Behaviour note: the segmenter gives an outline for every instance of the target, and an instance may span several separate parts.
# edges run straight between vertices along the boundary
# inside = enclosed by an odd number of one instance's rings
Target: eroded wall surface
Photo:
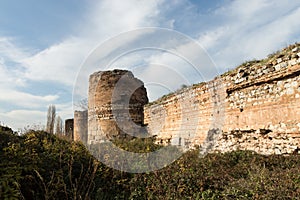
[[[173,94],[157,101],[152,104],[146,105],[144,109],[145,115],[145,124],[147,124],[149,133],[153,135],[157,135],[158,142],[163,143],[170,143],[176,145],[190,146],[191,145],[202,144],[206,137],[207,131],[214,128],[221,128],[222,122],[224,119],[224,101],[226,93],[222,81],[217,79],[208,83],[196,85],[192,87]]]
[[[147,93],[145,88],[143,82],[134,77],[132,73],[126,70],[115,70],[111,71],[97,72],[90,76],[89,83],[88,122],[88,144],[95,144],[105,140],[117,137],[125,137],[128,135],[134,136],[142,132],[142,126],[144,119],[144,113],[143,106],[148,103]]]
[[[75,111],[74,114],[74,141],[81,141],[84,143],[82,144],[87,144],[88,132],[88,111]]]
[[[255,150],[261,153],[267,154],[276,153],[290,153],[290,151],[299,149],[300,125],[300,52],[299,45],[293,45],[266,59],[259,62],[252,62],[246,63],[234,70],[222,75],[211,82],[195,85],[165,97],[145,106],[145,121],[151,134],[157,135],[158,142],[165,143],[169,142],[174,144],[186,146],[188,148],[195,145],[199,145],[214,151],[227,151],[239,149],[246,149]],[[232,137],[235,133],[244,133],[240,138]],[[289,138],[286,142],[283,138]]]

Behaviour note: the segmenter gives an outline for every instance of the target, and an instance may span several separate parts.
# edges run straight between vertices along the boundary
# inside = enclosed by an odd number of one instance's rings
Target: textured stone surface
[[[224,119],[224,101],[226,93],[221,81],[217,79],[206,84],[200,84],[173,94],[165,98],[145,106],[145,124],[148,124],[148,130],[150,134],[157,135],[158,142],[163,143],[167,143],[169,142],[175,145],[181,145],[189,147],[198,144],[198,145],[202,144],[206,137],[207,131],[215,127],[220,128]]]
[[[134,77],[131,72],[124,70],[118,70],[94,73],[90,76],[89,87],[88,132],[88,139],[86,139],[87,133],[84,127],[83,115],[75,112],[74,127],[74,139],[83,138],[89,144],[100,142],[105,139],[121,135],[128,132],[135,134],[146,131],[140,127],[144,123],[148,125],[147,129],[149,133],[156,136],[158,143],[180,145],[190,148],[196,145],[201,146],[204,154],[210,151],[224,152],[240,149],[252,150],[264,154],[281,154],[298,152],[300,148],[299,140],[300,134],[300,45],[296,44],[290,46],[260,62],[256,61],[247,62],[235,69],[222,75],[207,83],[201,83],[183,89],[149,104],[146,92],[142,82]],[[75,131],[77,126],[82,126],[83,131]]]
[[[261,154],[267,154],[265,155],[276,154],[283,154],[300,153],[300,138],[299,134],[279,133],[272,132],[271,130],[265,129],[260,129],[258,130],[233,130],[229,132],[224,132],[218,136],[213,144],[212,151],[217,152],[225,152],[237,150],[251,150]]]
[[[82,144],[87,144],[88,132],[88,126],[87,128],[88,122],[88,112],[86,111],[75,111],[74,116],[74,141],[81,141],[84,143]]]
[[[147,93],[145,88],[143,82],[134,77],[132,73],[126,70],[114,70],[112,71],[96,72],[90,76],[89,85],[89,113],[88,128],[89,126],[88,144],[96,143],[114,137],[139,134],[143,130],[140,130],[144,120],[144,115],[143,106],[148,103]]]
[[[177,92],[145,106],[145,121],[148,125],[150,133],[157,135],[158,142],[165,143],[174,140],[177,144],[185,146],[189,148],[195,145],[199,145],[207,149],[224,152],[229,150],[244,149],[254,150],[258,152],[266,154],[277,153],[290,153],[299,147],[300,130],[298,125],[300,121],[300,70],[299,49],[294,46],[291,46],[267,59],[260,62],[253,62],[247,63],[235,69],[208,83],[196,85]],[[232,134],[239,130],[244,135],[241,140],[235,140]],[[270,139],[261,136],[260,130],[269,130],[271,133]],[[219,137],[223,138],[226,136],[229,140],[218,139]],[[250,130],[252,136],[248,135]],[[262,147],[258,147],[261,143]],[[288,140],[282,138],[288,138]]]

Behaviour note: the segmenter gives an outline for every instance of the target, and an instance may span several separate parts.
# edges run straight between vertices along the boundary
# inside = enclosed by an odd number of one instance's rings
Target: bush
[[[92,177],[95,176],[98,164],[88,152],[82,144],[78,143],[70,143],[51,134],[39,131],[32,131],[22,136],[10,135],[8,138],[6,134],[0,133],[1,141],[7,140],[5,145],[1,145],[1,186],[2,190],[8,187],[12,189],[15,196],[17,195],[26,199],[61,199],[82,198],[84,199],[90,195],[92,188]],[[4,198],[4,193],[0,192],[0,199]]]
[[[287,157],[279,156],[264,156],[248,151],[240,151],[222,154],[209,154],[203,158],[199,158],[199,151],[189,151],[173,164],[159,171],[146,174],[137,174],[131,181],[132,188],[131,199],[218,199],[296,199],[300,194],[300,183],[299,179],[300,175],[300,155],[291,155]]]
[[[39,131],[32,131],[22,136],[17,136],[12,132],[0,131],[0,199],[297,199],[300,195],[300,155],[281,156],[277,155],[265,156],[248,151],[239,151],[221,154],[209,154],[204,157],[199,157],[199,150],[188,151],[177,160],[165,168],[148,173],[132,174],[123,172],[110,168],[99,162],[89,153],[83,144],[69,141],[59,138],[54,135]],[[123,140],[115,140],[114,143],[125,150],[137,152],[149,152],[159,149],[160,146],[153,144],[152,140],[135,139],[127,141]]]

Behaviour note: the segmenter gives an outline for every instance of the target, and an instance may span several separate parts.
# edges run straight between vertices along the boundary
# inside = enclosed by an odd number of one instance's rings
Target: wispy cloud
[[[17,106],[25,107],[30,108],[39,108],[44,107],[44,106],[56,101],[59,97],[58,95],[52,95],[40,96],[29,94],[30,93],[21,92],[14,90],[0,89],[0,93],[2,94],[0,97],[0,102],[12,103]]]
[[[21,62],[22,59],[27,57],[30,55],[24,51],[26,50],[23,50],[15,45],[14,44],[14,38],[8,37],[1,37],[0,35],[0,51],[1,59],[8,61]]]
[[[87,20],[83,23],[76,37],[71,36],[58,44],[56,44],[34,55],[23,60],[23,64],[27,69],[25,75],[26,78],[34,80],[45,80],[56,81],[73,87],[74,81],[82,63],[89,54],[93,50],[98,46],[105,41],[121,32],[130,30],[142,26],[158,26],[159,24],[156,18],[159,13],[159,8],[160,0],[150,1],[139,1],[135,0],[123,1],[110,1],[106,0],[95,4],[90,10],[90,12],[86,17]]]
[[[21,87],[26,85],[26,80],[24,79],[22,75],[23,67],[21,63],[23,59],[29,56],[29,55],[26,51],[21,48],[16,46],[13,42],[14,42],[14,38],[2,37],[0,35],[0,88],[13,88],[21,86]]]
[[[51,103],[55,103],[64,117],[72,117],[72,103],[60,104],[61,100],[58,95],[54,94],[45,95],[41,96],[32,94],[28,92],[23,92],[15,85],[26,86],[26,81],[43,82],[48,81],[51,88],[51,82],[60,84],[69,88],[69,95],[72,96],[72,88],[78,72],[85,59],[90,53],[94,49],[103,42],[113,36],[128,30],[143,26],[158,26],[159,6],[161,0],[149,1],[140,1],[136,0],[122,1],[114,1],[106,0],[92,3],[88,13],[86,13],[85,20],[80,20],[80,24],[77,25],[78,30],[59,42],[50,46],[43,50],[37,52],[29,51],[18,46],[15,40],[2,37],[0,43],[0,55],[2,56],[0,60],[0,75],[1,81],[0,90],[7,95],[1,95],[0,102],[8,102],[12,106],[21,107],[25,109],[21,111],[11,111],[1,115],[2,118],[11,123],[14,128],[23,127],[27,122],[31,123],[41,117],[41,105],[47,105]],[[39,111],[33,111],[23,119],[23,126],[16,115],[20,113],[28,113],[30,109],[39,109]],[[16,117],[16,122],[14,125],[11,117]],[[17,68],[11,69],[12,62]],[[23,101],[19,101],[20,97]]]
[[[300,2],[296,1],[280,1],[255,0],[251,1],[233,1],[229,4],[222,7],[213,12],[212,19],[217,21],[213,27],[206,31],[200,32],[198,41],[205,46],[205,47],[210,53],[220,69],[231,68],[243,61],[256,58],[257,59],[265,57],[268,54],[300,39],[299,35],[300,31],[299,21],[298,21],[300,14]]]
[[[46,118],[45,111],[31,110],[27,110],[24,109],[20,110],[13,110],[8,112],[4,112],[0,113],[0,121],[6,125],[10,126],[11,127],[16,131],[19,129],[22,129],[28,126],[30,126],[34,124],[39,125],[44,125],[45,123]]]
[[[62,42],[63,43],[56,44],[30,57],[28,57],[22,60],[22,63],[26,70],[24,73],[24,77],[30,80],[39,81],[47,81],[58,82],[68,86],[72,86],[77,73],[86,55],[89,51],[91,47],[89,41],[85,42],[81,39],[72,37]]]

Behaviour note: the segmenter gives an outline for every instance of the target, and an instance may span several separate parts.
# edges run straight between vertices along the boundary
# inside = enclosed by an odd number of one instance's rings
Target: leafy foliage
[[[139,174],[134,177],[131,182],[134,187],[131,194],[133,198],[144,199],[174,199],[294,199],[300,196],[300,185],[299,181],[300,173],[300,166],[299,155],[292,155],[288,157],[278,156],[262,156],[249,151],[240,151],[222,154],[210,154],[203,158],[199,158],[199,151],[190,151],[183,156],[173,164],[159,171],[148,174]],[[137,191],[136,185],[139,186]]]
[[[131,174],[114,170],[95,160],[82,143],[70,142],[48,133],[39,131],[32,131],[19,137],[11,131],[0,129],[0,199],[297,199],[300,195],[300,155],[281,156],[277,155],[265,156],[248,151],[240,151],[222,154],[209,154],[203,158],[199,157],[199,150],[188,151],[179,159],[161,170],[140,174]],[[126,150],[136,152],[148,152],[158,149],[158,145],[153,144],[151,140],[137,140],[127,141],[117,140],[113,143]]]
[[[7,186],[13,190],[12,194],[17,194],[21,197],[28,199],[84,199],[89,195],[93,185],[93,177],[95,176],[98,164],[88,152],[82,144],[78,143],[70,143],[55,136],[41,131],[32,131],[22,136],[11,135],[9,138],[3,133],[0,134],[1,142],[6,145],[1,145],[1,180],[1,190],[6,190],[0,193],[1,199],[3,195],[7,195],[11,192],[7,190]]]

